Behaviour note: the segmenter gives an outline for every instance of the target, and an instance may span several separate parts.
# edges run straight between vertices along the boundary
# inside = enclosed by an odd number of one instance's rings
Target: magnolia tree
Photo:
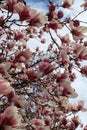
[[[87,65],[82,66],[82,62],[87,60],[87,46],[86,35],[87,27],[81,25],[82,21],[78,20],[78,16],[84,13],[87,9],[87,1],[84,0],[82,6],[83,10],[77,14],[74,18],[68,17],[65,18],[64,11],[66,10],[70,10],[74,2],[73,0],[59,0],[57,4],[50,1],[48,1],[49,5],[47,6],[48,12],[44,14],[33,9],[22,0],[7,0],[1,1],[0,8],[0,130],[74,130],[78,128],[78,127],[82,127],[82,129],[87,130],[87,126],[83,126],[78,115],[78,111],[85,111],[87,110],[84,106],[84,103],[81,99],[77,104],[73,103],[74,104],[70,103],[69,98],[76,98],[77,94],[75,90],[72,86],[72,84],[75,80],[76,76],[75,72],[79,71],[78,72],[86,77],[87,77]],[[36,39],[37,37],[41,45],[47,43],[48,47],[45,51],[41,51],[40,47],[36,47],[35,51],[31,51],[28,44],[30,39]],[[50,43],[43,38],[44,34],[50,37]],[[66,34],[60,33],[65,27]],[[58,40],[53,37],[55,32],[56,37]]]

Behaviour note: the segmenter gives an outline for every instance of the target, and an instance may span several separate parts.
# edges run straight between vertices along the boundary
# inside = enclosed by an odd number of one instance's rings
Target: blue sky
[[[46,6],[49,2],[47,1],[49,0],[25,0],[27,4],[28,3],[31,3],[29,2],[36,3],[43,2]],[[58,4],[58,0],[50,0],[53,2],[57,2]]]
[[[27,4],[28,3],[31,7],[31,8],[35,9],[39,12],[47,12],[47,10],[48,0],[25,0]]]
[[[24,0],[27,2],[36,2],[34,3],[39,2],[45,2],[46,4],[47,0]]]

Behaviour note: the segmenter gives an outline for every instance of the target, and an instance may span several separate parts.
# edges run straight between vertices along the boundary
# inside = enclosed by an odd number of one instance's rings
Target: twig
[[[73,18],[71,19],[73,20],[77,18],[80,14],[84,13],[87,9],[84,9],[84,10],[80,12]]]

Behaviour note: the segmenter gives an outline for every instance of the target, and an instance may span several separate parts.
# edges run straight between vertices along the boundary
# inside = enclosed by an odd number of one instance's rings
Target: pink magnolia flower
[[[85,33],[86,33],[87,27],[83,26],[74,27],[72,22],[71,24],[70,22],[71,32],[74,40],[79,41],[77,40],[82,40],[85,36],[84,32]]]
[[[6,0],[6,4],[4,8],[6,9],[10,12],[14,12],[14,6],[17,2],[17,0]]]
[[[62,7],[65,8],[70,8],[74,2],[74,0],[64,0]]]
[[[74,28],[75,27],[79,27],[80,25],[80,21],[78,20],[74,20],[73,23]]]
[[[6,126],[10,126],[15,127],[19,126],[21,122],[21,117],[18,113],[17,107],[13,106],[9,106],[4,112],[4,114],[3,112],[0,116],[0,125],[4,127]]]
[[[87,41],[84,41],[84,46],[87,46]]]
[[[78,116],[72,118],[72,122],[75,124],[75,128],[77,128],[80,123]]]
[[[1,37],[4,33],[4,31],[2,27],[0,27],[0,35]]]
[[[52,110],[48,108],[45,107],[43,111],[43,114],[46,115],[50,115],[52,112]]]
[[[50,116],[47,116],[44,121],[47,126],[50,126],[51,122],[52,118],[51,120]]]
[[[3,121],[4,117],[3,113],[1,114],[0,115],[0,127]]]
[[[66,72],[62,73],[57,73],[56,78],[57,78],[57,82],[65,82],[68,77],[68,73]]]
[[[0,94],[5,95],[9,94],[11,92],[15,90],[10,86],[10,84],[7,80],[1,79],[0,80]]]
[[[43,120],[34,118],[32,121],[32,123],[36,126],[41,126],[45,125],[44,121]]]
[[[67,51],[68,50],[63,50],[65,49],[61,50],[61,55],[60,53],[61,59],[63,64],[66,64],[68,62]]]
[[[62,29],[63,25],[56,20],[53,19],[49,24],[48,27],[56,31],[58,29]]]
[[[46,62],[42,62],[41,64],[40,62],[39,69],[43,74],[48,74],[52,72],[54,68],[53,65],[49,64],[51,63]]]
[[[15,13],[16,11],[19,15],[21,21],[26,20],[31,18],[31,11],[29,6],[22,4],[24,3],[19,2],[18,3],[14,5]]]
[[[33,70],[27,70],[26,73],[28,77],[29,80],[33,81],[38,78],[37,72]]]
[[[67,123],[68,122],[65,116],[64,116],[60,118],[60,124],[65,126]]]
[[[74,40],[79,40],[84,38],[84,36],[81,30],[78,29],[80,28],[76,29],[78,28],[74,28],[73,30],[72,28],[72,32],[71,30]]]
[[[7,72],[5,67],[4,64],[0,64],[0,73],[2,76],[7,75]]]
[[[51,13],[50,11],[47,15],[48,17],[48,21],[50,21],[54,19],[58,19],[57,13],[53,11]]]
[[[37,130],[47,130],[45,128],[45,124],[44,120],[35,118],[32,120],[32,124],[33,128],[35,128]]]
[[[57,14],[59,20],[60,19],[64,16],[64,14],[62,10],[59,10]]]
[[[15,38],[16,40],[20,40],[24,38],[24,33],[20,31],[16,31],[15,34]]]
[[[87,130],[87,124],[84,128],[84,130]]]
[[[77,106],[79,111],[81,110],[84,111],[84,102],[85,101],[81,100],[79,101]]]
[[[15,7],[15,10],[19,15],[20,20],[22,21],[26,20],[27,23],[28,21],[31,26],[35,26],[39,27],[43,25],[47,20],[47,16],[46,16],[42,13],[37,13],[37,11],[33,9],[30,9],[30,7],[26,5],[22,4],[24,3],[18,2],[19,3],[15,4],[14,9]]]
[[[41,38],[41,43],[45,44],[46,43],[46,39],[44,37],[42,40]]]
[[[70,81],[66,80],[67,81],[64,81],[60,83],[62,90],[62,95],[67,97],[70,96],[68,97],[72,96],[71,97],[75,95],[75,91],[71,86],[71,85]]]
[[[10,75],[8,73],[9,68],[11,67],[11,63],[9,62],[3,62],[5,63],[1,63],[0,66],[0,73],[2,76],[6,76],[9,77]]]
[[[50,3],[50,5],[48,5],[49,10],[50,12],[55,11],[56,7],[56,4],[54,3]]]
[[[81,73],[87,77],[87,66],[86,65],[81,68]]]
[[[11,91],[7,96],[9,102],[13,101],[13,100],[15,96],[15,91]]]
[[[48,18],[47,20],[47,16],[46,16],[42,13],[38,13],[34,16],[33,17],[30,21],[30,25],[32,26],[36,26],[39,27],[43,25],[47,22]]]
[[[60,36],[59,37],[63,45],[67,45],[70,44],[70,39],[68,34],[67,34],[63,36],[58,35]]]
[[[5,9],[9,11],[10,12],[15,12],[15,6],[14,8],[15,4],[17,4],[19,2],[23,4],[24,4],[23,0],[6,0],[6,4],[2,7]]]
[[[73,51],[74,51],[73,55],[76,59],[77,58],[79,57],[80,59],[87,60],[87,47],[80,45],[77,44],[73,45]]]
[[[75,124],[72,122],[67,122],[66,127],[66,129],[71,130],[75,130]]]
[[[83,50],[83,47],[82,46],[77,44],[73,44],[73,52],[74,50],[73,56],[76,58],[78,58],[81,54]]]
[[[21,63],[24,62],[24,63],[29,62],[30,57],[31,55],[31,51],[28,49],[23,50],[25,51],[17,52],[15,58],[14,63],[17,62]]]
[[[83,102],[82,100],[77,103],[79,104],[73,103],[75,104],[69,104],[68,106],[70,111],[76,112],[81,111],[85,111],[87,109],[85,108],[84,107],[84,100]]]
[[[87,60],[87,47],[83,47],[83,50],[81,54],[80,53],[80,58],[84,60]]]
[[[0,26],[2,26],[4,21],[4,17],[2,16],[0,16]]]
[[[83,7],[85,9],[87,9],[87,0],[84,0],[84,3],[80,6]]]
[[[15,45],[14,41],[10,41],[8,44],[8,48],[10,52],[11,51],[13,50]]]
[[[12,99],[14,103],[15,106],[19,108],[23,108],[28,106],[30,104],[25,100],[24,96],[20,95],[22,96],[16,95],[15,95],[13,99]]]
[[[55,113],[55,117],[59,118],[59,117],[63,115],[63,112],[62,111],[58,111]]]

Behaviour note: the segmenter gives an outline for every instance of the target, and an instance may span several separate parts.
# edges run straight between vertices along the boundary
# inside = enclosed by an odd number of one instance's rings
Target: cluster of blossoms
[[[82,127],[82,129],[87,130],[87,126],[83,127],[78,115],[76,114],[80,111],[87,111],[87,110],[84,106],[84,103],[81,99],[77,104],[73,104],[69,102],[69,98],[76,98],[78,95],[72,85],[76,78],[76,73],[75,75],[74,69],[83,75],[87,77],[87,65],[83,66],[82,67],[80,63],[87,60],[87,41],[85,41],[85,34],[87,27],[81,26],[78,17],[81,13],[81,12],[74,18],[67,17],[65,21],[61,20],[64,18],[64,14],[63,10],[70,9],[74,2],[74,0],[59,0],[59,6],[49,0],[48,12],[47,14],[39,13],[34,9],[31,9],[30,6],[26,5],[23,0],[6,0],[0,6],[0,14],[1,12],[0,21],[0,130],[74,130],[79,127]],[[34,52],[32,52],[28,45],[29,45],[29,40],[35,38],[39,38],[38,39],[41,44],[48,42],[43,38],[44,34],[48,34],[51,40],[46,51],[41,51],[39,47],[36,48]],[[65,27],[67,31],[65,35],[60,35],[60,31]],[[82,13],[86,10],[87,3],[86,0],[81,6],[85,9]],[[54,32],[59,41],[54,39]],[[16,29],[13,27],[16,26]]]

